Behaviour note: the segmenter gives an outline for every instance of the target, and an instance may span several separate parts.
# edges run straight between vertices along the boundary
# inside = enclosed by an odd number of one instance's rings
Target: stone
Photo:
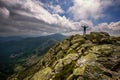
[[[78,76],[79,75],[84,75],[85,70],[86,66],[86,64],[83,65],[82,65],[79,67],[74,69],[73,74],[74,75]]]
[[[79,39],[75,39],[71,41],[71,44],[80,43],[78,42],[83,43],[84,43],[85,39],[84,41],[84,38],[77,38]]]
[[[52,69],[49,67],[48,67],[44,69],[39,71],[36,73],[34,75],[31,80],[48,80],[51,76]]]
[[[73,60],[77,60],[79,56],[77,53],[71,53],[73,54],[68,54],[66,57],[62,59],[63,61],[64,66],[65,65],[70,64]]]
[[[73,49],[77,48],[80,44],[78,43],[76,43],[71,46],[69,46]]]
[[[63,62],[61,58],[56,65],[54,70],[55,70],[56,73],[60,72],[63,68],[64,64],[63,66]]]

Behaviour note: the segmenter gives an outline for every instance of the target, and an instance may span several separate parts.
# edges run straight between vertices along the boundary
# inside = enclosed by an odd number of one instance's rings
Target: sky
[[[37,36],[48,35],[56,33],[60,33],[65,35],[82,34],[83,30],[81,26],[84,25],[85,25],[89,26],[87,30],[87,33],[92,32],[96,32],[94,31],[101,32],[107,32],[111,35],[120,36],[120,0],[0,0],[0,36]]]

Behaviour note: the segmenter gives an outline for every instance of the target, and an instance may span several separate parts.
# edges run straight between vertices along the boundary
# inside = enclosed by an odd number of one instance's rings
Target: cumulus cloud
[[[87,32],[88,35],[90,32],[106,32],[110,34],[111,35],[116,36],[120,36],[120,21],[116,22],[112,22],[108,24],[109,23],[101,23],[95,26],[93,24],[91,21],[85,21],[83,20],[79,22],[74,22],[75,29],[72,30],[72,31],[65,33],[62,34],[69,35],[78,34],[82,34],[83,32],[83,28],[80,26],[84,24],[88,25]]]
[[[8,6],[10,10],[11,10],[15,13],[20,15],[36,18],[42,20],[48,23],[52,23],[56,20],[55,19],[52,15],[53,14],[51,14],[41,6],[41,2],[37,0],[11,0],[13,1],[7,0],[2,0],[3,3],[7,5],[5,6]]]
[[[53,14],[64,13],[64,11],[61,7],[60,5],[54,5],[56,6],[51,5],[48,5],[48,6]]]
[[[111,0],[73,0],[73,6],[69,8],[68,12],[70,12],[70,15],[72,13],[75,20],[88,19],[92,18],[93,19],[97,19],[101,17],[102,17],[106,16],[103,14],[103,10],[110,5],[111,5]]]
[[[1,7],[0,10],[0,17],[7,18],[8,18],[10,13],[8,9],[4,7]]]
[[[53,14],[49,13],[46,9],[43,8],[41,2],[37,0],[11,0],[13,1],[5,0],[0,1],[5,4],[5,7],[8,7],[12,15],[10,15],[10,19],[9,17],[8,21],[1,20],[1,25],[0,23],[1,27],[2,28],[0,28],[2,32],[6,30],[7,31],[8,29],[8,32],[15,33],[15,34],[18,33],[18,34],[25,33],[25,35],[27,31],[27,33],[31,33],[35,34],[40,33],[39,35],[41,35],[45,33],[54,33],[66,31],[68,26],[65,26],[67,23],[70,24],[69,20],[67,20],[65,16],[62,17],[57,14]],[[7,10],[7,8],[0,8],[0,12],[2,12],[6,17],[7,13],[6,16],[5,14],[5,10]],[[58,9],[60,9],[60,6],[57,6]],[[4,26],[7,28],[3,28],[2,26]],[[14,29],[15,27],[16,28],[15,30],[17,31],[14,31]],[[61,12],[60,10],[57,12]]]
[[[63,33],[69,35],[71,34],[82,33],[82,30],[81,25],[88,25],[89,27],[87,30],[87,32],[94,31],[105,31],[111,32],[114,34],[118,34],[119,32],[118,33],[114,33],[114,31],[119,31],[120,22],[113,22],[109,24],[105,23],[100,24],[95,27],[94,28],[94,24],[89,20],[87,20],[87,18],[92,17],[96,19],[100,17],[100,15],[104,15],[102,13],[103,8],[101,8],[99,7],[103,4],[103,0],[101,3],[101,0],[80,0],[74,0],[74,5],[68,9],[74,15],[74,19],[81,19],[80,21],[76,21],[68,19],[66,16],[60,16],[60,13],[65,13],[65,12],[61,7],[60,5],[54,5],[48,4],[49,9],[50,7],[51,12],[47,9],[43,7],[46,5],[38,0],[0,0],[0,17],[5,18],[0,20],[0,35],[6,35],[4,36],[15,35],[46,35],[56,33]],[[110,5],[110,1],[109,3],[104,1],[104,4],[107,4],[102,6],[105,6]],[[88,5],[83,5],[83,4],[87,4]],[[95,5],[91,4],[94,3]],[[1,4],[2,2],[2,6]],[[89,8],[90,7],[92,8]]]
[[[120,21],[116,22],[112,22],[109,24],[109,28],[112,30],[120,31]]]
[[[42,31],[43,33],[45,32],[49,34],[50,33],[58,33],[69,32],[74,30],[78,30],[80,29],[80,25],[76,27],[75,26],[80,23],[76,23],[68,19],[64,16],[60,16],[59,14],[55,14],[55,13],[52,14],[42,7],[41,3],[37,2],[35,1],[37,0],[23,0],[19,1],[17,0],[13,0],[13,3],[12,3],[8,0],[4,0],[6,1],[2,1],[8,6],[10,7],[8,8],[12,11],[10,12],[15,14],[13,15],[12,15],[10,19],[7,20],[9,21],[3,21],[1,22],[5,24],[1,24],[1,26],[6,26],[7,23],[7,29],[6,28],[4,29],[8,30],[12,33],[18,34],[25,33],[25,34],[28,33],[38,34],[39,32],[42,36]],[[58,9],[60,8],[58,5]],[[4,28],[1,28],[3,30]],[[13,27],[13,32],[12,30]],[[11,4],[8,4],[9,3]]]
[[[81,26],[85,25],[90,27],[87,29],[91,29],[93,27],[93,23],[90,21],[86,20],[82,20],[79,22],[73,22],[74,26],[74,29],[72,30],[78,31],[82,31],[83,29]]]
[[[106,32],[107,32],[112,35],[118,35],[119,37],[120,33],[120,21],[116,22],[111,22],[110,24],[106,23],[102,23],[97,25],[98,26],[93,27],[93,29],[91,31]]]

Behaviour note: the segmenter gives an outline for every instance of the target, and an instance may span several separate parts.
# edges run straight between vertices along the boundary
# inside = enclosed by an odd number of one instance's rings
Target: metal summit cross
[[[87,35],[86,34],[86,29],[89,27],[85,25],[82,25],[84,26],[80,26],[84,29],[83,32],[83,36]]]

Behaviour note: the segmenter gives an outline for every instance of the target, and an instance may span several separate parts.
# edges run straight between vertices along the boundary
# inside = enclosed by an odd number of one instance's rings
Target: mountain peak
[[[11,80],[17,78],[15,79],[22,80],[104,80],[102,79],[111,80],[115,80],[120,79],[120,58],[119,60],[120,54],[120,37],[113,37],[108,34],[109,33],[103,32],[90,32],[92,33],[85,35],[87,36],[78,35],[80,34],[73,35],[67,38],[63,41],[57,44],[48,51],[45,55],[41,57],[39,61],[28,69],[24,70],[26,71],[21,72],[15,76],[14,76],[10,78]]]

